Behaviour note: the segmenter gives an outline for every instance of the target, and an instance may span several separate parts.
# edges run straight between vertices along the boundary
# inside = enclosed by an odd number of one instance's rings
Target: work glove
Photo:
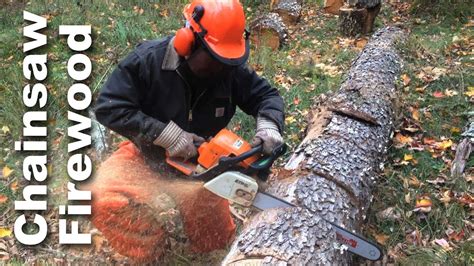
[[[269,119],[262,117],[257,117],[257,126],[256,133],[254,137],[251,142],[252,148],[258,145],[263,144],[263,154],[271,155],[272,151],[281,144],[283,143],[283,139],[279,131],[276,123]]]
[[[197,149],[195,143],[200,143],[205,142],[205,139],[194,134],[185,131],[172,121],[170,121],[159,136],[155,140],[153,144],[160,146],[166,149],[167,155],[170,157],[180,157],[185,161],[197,155]]]

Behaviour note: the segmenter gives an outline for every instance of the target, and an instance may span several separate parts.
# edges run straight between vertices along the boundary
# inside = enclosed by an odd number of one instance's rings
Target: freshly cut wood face
[[[339,15],[339,9],[343,6],[344,2],[343,0],[325,0],[324,4],[324,8],[323,6],[325,12],[330,14]]]
[[[262,46],[271,48],[273,50],[277,50],[280,46],[280,39],[277,32],[277,31],[274,30],[269,28],[267,29],[262,29],[258,30],[251,35],[251,40],[253,44],[257,47],[261,47]]]

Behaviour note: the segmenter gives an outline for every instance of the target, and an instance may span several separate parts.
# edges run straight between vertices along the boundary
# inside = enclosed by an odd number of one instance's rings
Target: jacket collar
[[[173,37],[168,44],[164,57],[162,64],[162,70],[169,70],[173,71],[177,69],[181,62],[183,58],[179,56],[174,48],[174,43],[175,37]]]

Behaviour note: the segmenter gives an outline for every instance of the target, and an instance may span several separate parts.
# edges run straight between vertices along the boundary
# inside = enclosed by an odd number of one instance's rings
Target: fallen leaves
[[[427,213],[431,211],[432,203],[432,201],[428,195],[422,195],[424,196],[417,197],[416,202],[415,209],[412,211],[419,212]]]
[[[295,122],[297,120],[293,117],[295,116],[287,116],[285,119],[285,123],[287,124],[291,124]]]
[[[467,92],[463,93],[467,96],[470,97],[474,97],[474,86],[472,87],[468,87]]]
[[[417,229],[416,229],[410,233],[406,235],[406,241],[411,244],[414,245],[420,246],[423,244],[422,239],[422,232]]]
[[[7,237],[11,236],[12,232],[10,229],[6,228],[0,228],[0,238]]]
[[[416,121],[420,121],[420,114],[419,109],[413,106],[410,106],[409,110],[413,119]]]
[[[452,241],[458,242],[460,241],[464,238],[465,234],[463,229],[458,232],[457,232],[451,228],[450,228],[445,232],[448,237],[449,240]]]
[[[15,171],[11,169],[7,166],[4,166],[2,170],[2,171],[3,178],[7,178]]]
[[[411,78],[406,74],[404,74],[401,76],[404,86],[408,86],[410,84]]]
[[[454,196],[454,193],[450,190],[445,190],[445,191],[441,193],[441,197],[438,199],[445,204],[446,207],[451,201]]]
[[[404,156],[403,160],[405,161],[409,161],[413,160],[413,155],[411,154],[404,154]]]
[[[399,211],[394,207],[388,207],[388,208],[382,211],[377,213],[376,216],[379,221],[388,220],[393,221],[397,221],[401,219],[401,215]]]
[[[447,69],[444,68],[427,66],[428,67],[423,67],[419,73],[418,72],[417,77],[426,83],[430,83],[431,82],[439,79],[439,78],[447,73]]]
[[[374,234],[374,237],[379,244],[384,245],[385,245],[386,241],[390,238],[388,235],[382,234]]]
[[[133,8],[133,12],[138,13],[136,14],[142,15],[144,13],[144,9],[138,6],[134,6]]]
[[[413,142],[413,138],[412,138],[409,136],[404,135],[400,133],[397,133],[394,138],[397,149],[398,148],[402,147]]]
[[[0,204],[2,204],[8,201],[8,197],[6,195],[2,194],[0,194]]]
[[[433,97],[438,98],[444,98],[445,96],[443,92],[441,91],[436,91],[433,93]]]
[[[2,130],[4,135],[8,134],[9,132],[10,134],[10,130],[8,126],[4,125],[1,130]]]
[[[466,192],[462,194],[462,196],[458,198],[458,202],[462,205],[469,207],[472,211],[474,208],[474,197]]]
[[[440,142],[435,143],[435,148],[439,150],[446,150],[452,146],[453,144],[452,140],[448,139],[446,140],[444,140]]]
[[[438,245],[442,247],[445,251],[451,251],[454,249],[449,245],[448,240],[447,242],[444,238],[442,239],[435,239],[433,242]]]

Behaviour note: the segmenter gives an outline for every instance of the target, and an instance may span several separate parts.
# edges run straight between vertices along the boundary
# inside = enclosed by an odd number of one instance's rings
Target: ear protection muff
[[[190,55],[195,42],[195,33],[192,28],[189,22],[187,20],[185,26],[177,31],[175,36],[174,43],[174,47],[176,51],[180,56],[184,57]],[[202,26],[199,22],[204,14],[204,6],[199,5],[194,8],[192,15],[192,19],[200,26],[201,30],[198,34],[201,39],[204,37],[207,32]]]

